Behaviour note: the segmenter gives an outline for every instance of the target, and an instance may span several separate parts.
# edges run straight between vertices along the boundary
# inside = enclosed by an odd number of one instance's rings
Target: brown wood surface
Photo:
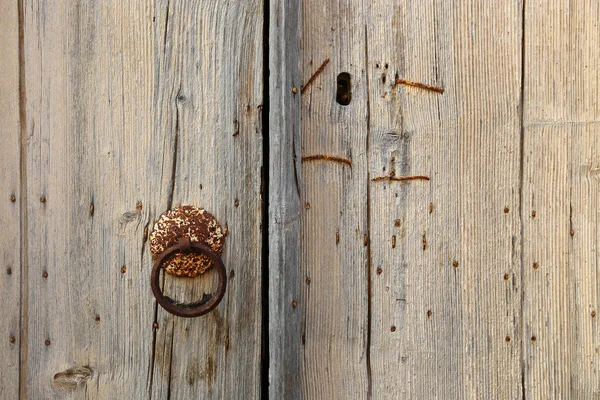
[[[0,235],[0,308],[0,398],[12,399],[18,398],[20,373],[20,348],[25,345],[21,332],[22,309],[21,296],[21,286],[25,279],[22,268],[21,235],[21,205],[25,204],[21,194],[21,136],[19,92],[20,88],[19,35],[19,11],[16,2],[8,0],[1,0],[0,5],[0,25],[1,29],[0,42],[0,182]]]
[[[600,62],[600,6],[591,0],[562,1],[506,0],[491,5],[483,1],[302,0],[103,2],[84,1],[0,0],[0,172],[0,294],[0,398],[114,398],[317,399],[514,399],[594,399],[600,397],[598,313],[600,143],[597,66]],[[229,277],[225,300],[211,313],[197,320],[174,317],[156,305],[149,284],[152,259],[147,235],[162,211],[189,203],[209,210],[227,231],[223,257]],[[197,299],[217,285],[215,272],[193,279],[164,277],[165,294],[183,300]],[[268,137],[263,131],[263,105],[269,109]],[[263,247],[264,229],[268,229],[268,248]]]
[[[260,387],[261,318],[261,251],[262,81],[263,7],[260,1],[156,2],[27,1],[22,2],[24,110],[27,193],[27,305],[27,331],[21,395],[30,398],[258,398]],[[219,307],[206,318],[186,319],[171,316],[156,306],[149,282],[152,260],[147,237],[155,221],[163,211],[181,204],[194,204],[208,209],[229,230],[223,256],[230,278],[227,295]],[[198,299],[216,285],[214,272],[193,280],[165,278],[165,293],[180,300]],[[15,159],[18,174],[18,125],[10,133],[10,147],[1,150]],[[17,273],[12,275],[18,301],[18,234],[11,246]],[[18,195],[18,175],[2,174],[10,188]],[[18,333],[18,311],[5,329]]]

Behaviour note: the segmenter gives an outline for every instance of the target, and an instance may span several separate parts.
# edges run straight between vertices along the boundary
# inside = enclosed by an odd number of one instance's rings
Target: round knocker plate
[[[155,297],[160,305],[172,314],[185,317],[194,317],[206,314],[217,306],[223,297],[226,289],[226,269],[220,257],[224,242],[224,237],[221,227],[213,216],[205,210],[194,206],[183,206],[168,211],[161,215],[155,225],[150,237],[150,246],[155,262],[152,272],[151,285]],[[163,294],[160,285],[160,270],[164,269],[167,273],[182,277],[194,277],[205,272],[210,267],[215,267],[219,276],[219,282],[217,290],[212,296],[204,296],[200,301],[192,303],[181,303]]]

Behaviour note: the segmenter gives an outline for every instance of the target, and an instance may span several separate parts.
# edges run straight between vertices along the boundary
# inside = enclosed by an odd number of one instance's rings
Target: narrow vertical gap
[[[269,59],[270,55],[269,50],[270,8],[270,0],[264,0],[263,27],[263,70],[262,79],[263,83],[262,132],[263,141],[262,146],[263,160],[262,165],[262,184],[261,199],[262,221],[261,274],[262,313],[261,318],[261,364],[260,368],[261,398],[266,400],[269,396],[269,295],[268,291],[269,285],[269,271],[268,267],[269,253],[268,245],[269,243],[269,219],[268,214],[269,184],[269,168],[270,164],[269,151],[270,146],[269,135],[269,91],[270,87],[269,82]]]
[[[177,169],[178,148],[179,134],[179,109],[177,106],[176,112],[175,133],[174,138],[174,142],[173,159],[171,175],[171,184],[168,196],[167,203],[167,209],[171,211],[172,207],[175,186]]]
[[[173,354],[175,330],[175,319],[173,319],[172,322],[171,327],[172,331],[170,347],[170,357],[169,366],[168,383],[167,400],[171,400],[172,390],[172,380],[173,358],[174,358]]]
[[[366,143],[367,165],[367,186],[366,191],[367,213],[367,234],[368,238],[367,245],[367,267],[368,301],[367,331],[366,348],[367,386],[367,398],[372,398],[372,381],[371,358],[371,340],[372,318],[372,281],[371,283],[372,269],[371,240],[370,229],[371,225],[370,186],[369,160],[371,120],[370,99],[369,76],[368,32],[367,31],[367,25],[365,25],[365,66],[366,82],[367,104],[367,128]]]
[[[525,105],[525,48],[526,8],[526,0],[523,0],[521,14],[522,21],[521,56],[521,82],[520,105],[520,150],[519,179],[519,208],[521,236],[521,300],[520,314],[521,332],[521,383],[522,399],[526,399],[525,376],[525,358],[526,354],[525,349],[526,338],[525,319],[525,306],[524,302],[525,296],[525,281],[524,277],[525,253],[525,249],[524,210],[524,154],[525,134],[524,121],[525,113],[524,109]]]
[[[27,398],[27,362],[28,340],[28,234],[27,211],[27,127],[26,104],[25,57],[24,30],[24,0],[18,0],[18,17],[19,41],[18,46],[19,68],[19,107],[20,129],[20,198],[19,202],[20,208],[20,323],[19,344],[20,348],[19,355],[19,392],[21,398]]]

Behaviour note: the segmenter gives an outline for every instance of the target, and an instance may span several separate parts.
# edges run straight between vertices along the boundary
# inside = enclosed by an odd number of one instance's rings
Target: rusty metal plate
[[[156,222],[150,235],[150,247],[155,259],[168,248],[178,244],[180,238],[189,237],[190,241],[204,243],[215,253],[221,255],[224,243],[224,236],[221,227],[213,215],[201,208],[194,206],[186,205],[168,211],[162,214]],[[193,277],[203,273],[213,265],[211,259],[203,254],[191,253],[187,254],[177,253],[163,263],[165,271],[170,274],[183,277]]]

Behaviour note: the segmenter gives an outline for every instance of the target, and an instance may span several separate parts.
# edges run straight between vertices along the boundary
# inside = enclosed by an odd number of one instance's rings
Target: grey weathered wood
[[[19,108],[19,20],[17,3],[9,0],[1,0],[0,5],[0,25],[2,32],[0,39],[0,59],[2,63],[0,70],[0,223],[2,228],[0,232],[0,294],[2,298],[0,312],[0,398],[18,398],[19,386],[21,327],[21,280],[22,276],[20,251],[21,241],[21,185],[20,172],[21,166]]]
[[[600,7],[597,2],[575,1],[567,5],[562,2],[527,1],[525,31],[524,186],[522,215],[525,235],[523,264],[524,298],[524,378],[526,398],[562,398],[597,399],[600,395],[599,316],[599,244],[600,204],[597,197],[600,192],[600,115],[597,65],[600,61],[600,30],[597,22],[600,16]]]
[[[428,176],[430,180],[370,181],[371,276],[372,284],[371,348],[372,392],[376,398],[517,398],[521,395],[520,322],[521,294],[520,263],[521,229],[519,216],[521,45],[521,5],[519,1],[505,2],[491,9],[476,2],[398,2],[381,0],[372,3],[367,21],[369,60],[367,68],[370,105],[369,176]],[[443,88],[444,94],[395,83],[398,78]]]
[[[299,299],[303,289],[304,281],[300,268],[301,218],[300,188],[301,170],[301,120],[300,95],[292,92],[293,87],[299,88],[302,83],[301,69],[302,63],[300,46],[301,32],[301,3],[293,0],[270,0],[269,38],[269,99],[270,103],[269,124],[269,149],[270,155],[269,184],[269,257],[268,261],[269,281],[269,331],[268,354],[269,360],[268,379],[270,399],[291,399],[300,397],[302,385],[300,372],[302,348],[301,337],[304,321],[297,317],[296,310],[290,306],[293,299]]]
[[[270,172],[277,174],[281,158],[287,160],[279,177],[298,176],[303,222],[299,233],[292,219],[296,205],[294,193],[276,193],[275,207],[290,217],[285,232],[291,243],[300,235],[301,261],[279,236],[280,228],[272,226],[271,248],[278,251],[270,278],[279,292],[271,298],[271,342],[289,344],[272,367],[271,398],[279,398],[294,387],[293,398],[513,398],[521,396],[520,320],[521,294],[520,265],[521,227],[519,212],[522,3],[514,1],[491,10],[471,2],[459,4],[385,1],[328,3],[304,1],[302,11],[302,77],[305,84],[325,59],[331,60],[302,95],[302,164],[294,169],[289,141],[298,134],[292,122],[283,127],[272,123],[272,134],[288,139],[288,146],[271,145],[271,156],[277,164]],[[352,101],[348,107],[336,104],[336,75],[348,71],[352,78]],[[394,83],[397,78],[443,87],[444,94]],[[276,96],[288,99],[297,82],[290,81],[275,88]],[[392,181],[378,178],[389,176],[428,176],[431,180]],[[307,159],[313,156],[338,157],[347,160]],[[287,30],[283,23],[271,28],[280,34]],[[299,297],[295,280],[305,285]],[[282,273],[293,282],[280,283]],[[300,360],[300,368],[291,361],[294,357]],[[304,345],[299,351],[294,337]],[[282,63],[273,55],[272,64]],[[294,49],[294,37],[287,39]],[[285,339],[272,337],[279,332]]]
[[[274,106],[271,141],[272,207],[280,208],[271,212],[271,259],[270,271],[271,287],[278,290],[272,294],[270,304],[271,382],[270,398],[366,398],[368,390],[367,346],[368,342],[368,300],[367,247],[364,243],[367,232],[367,204],[364,200],[367,192],[366,135],[365,34],[361,10],[348,1],[325,5],[318,1],[303,1],[301,10],[290,2],[272,2],[272,37],[279,37],[271,64]],[[346,108],[336,103],[336,76],[342,72],[351,73],[353,82],[353,100]],[[303,92],[302,87],[328,58],[330,62]],[[296,59],[299,28],[297,18],[302,20],[301,56]],[[322,159],[300,159],[321,156],[340,157],[349,161],[340,163]],[[302,123],[298,124],[298,112],[302,112]],[[292,15],[296,10],[301,11],[301,17]],[[281,231],[286,235],[277,238]],[[298,69],[302,77],[299,82]]]
[[[262,4],[257,1],[233,3],[223,1],[134,3],[128,2],[42,2],[25,0],[24,5],[24,43],[26,92],[29,271],[28,315],[27,396],[31,398],[151,398],[239,398],[241,394],[256,398],[259,388],[261,293],[260,269],[261,235],[260,174],[261,170],[262,34]],[[208,317],[190,320],[172,317],[156,307],[148,282],[153,261],[145,237],[160,213],[182,202],[208,208],[229,231],[223,258],[231,276],[224,302]],[[198,289],[207,289],[212,279],[187,280],[167,278],[165,292],[180,299],[200,296]]]
[[[262,47],[263,5],[260,0],[239,2],[167,2],[156,14],[165,33],[164,46],[159,49],[159,66],[157,130],[175,132],[176,177],[172,196],[173,204],[197,204],[211,211],[228,231],[223,258],[229,274],[227,293],[222,305],[205,317],[197,319],[180,319],[158,308],[158,324],[168,329],[159,329],[156,337],[153,397],[162,398],[167,392],[174,398],[259,398],[260,392],[261,318],[262,314],[261,283],[261,247],[262,97]],[[216,287],[216,281],[207,286],[197,279],[192,291],[182,278],[168,278],[164,290],[174,298],[201,297],[202,288]]]

